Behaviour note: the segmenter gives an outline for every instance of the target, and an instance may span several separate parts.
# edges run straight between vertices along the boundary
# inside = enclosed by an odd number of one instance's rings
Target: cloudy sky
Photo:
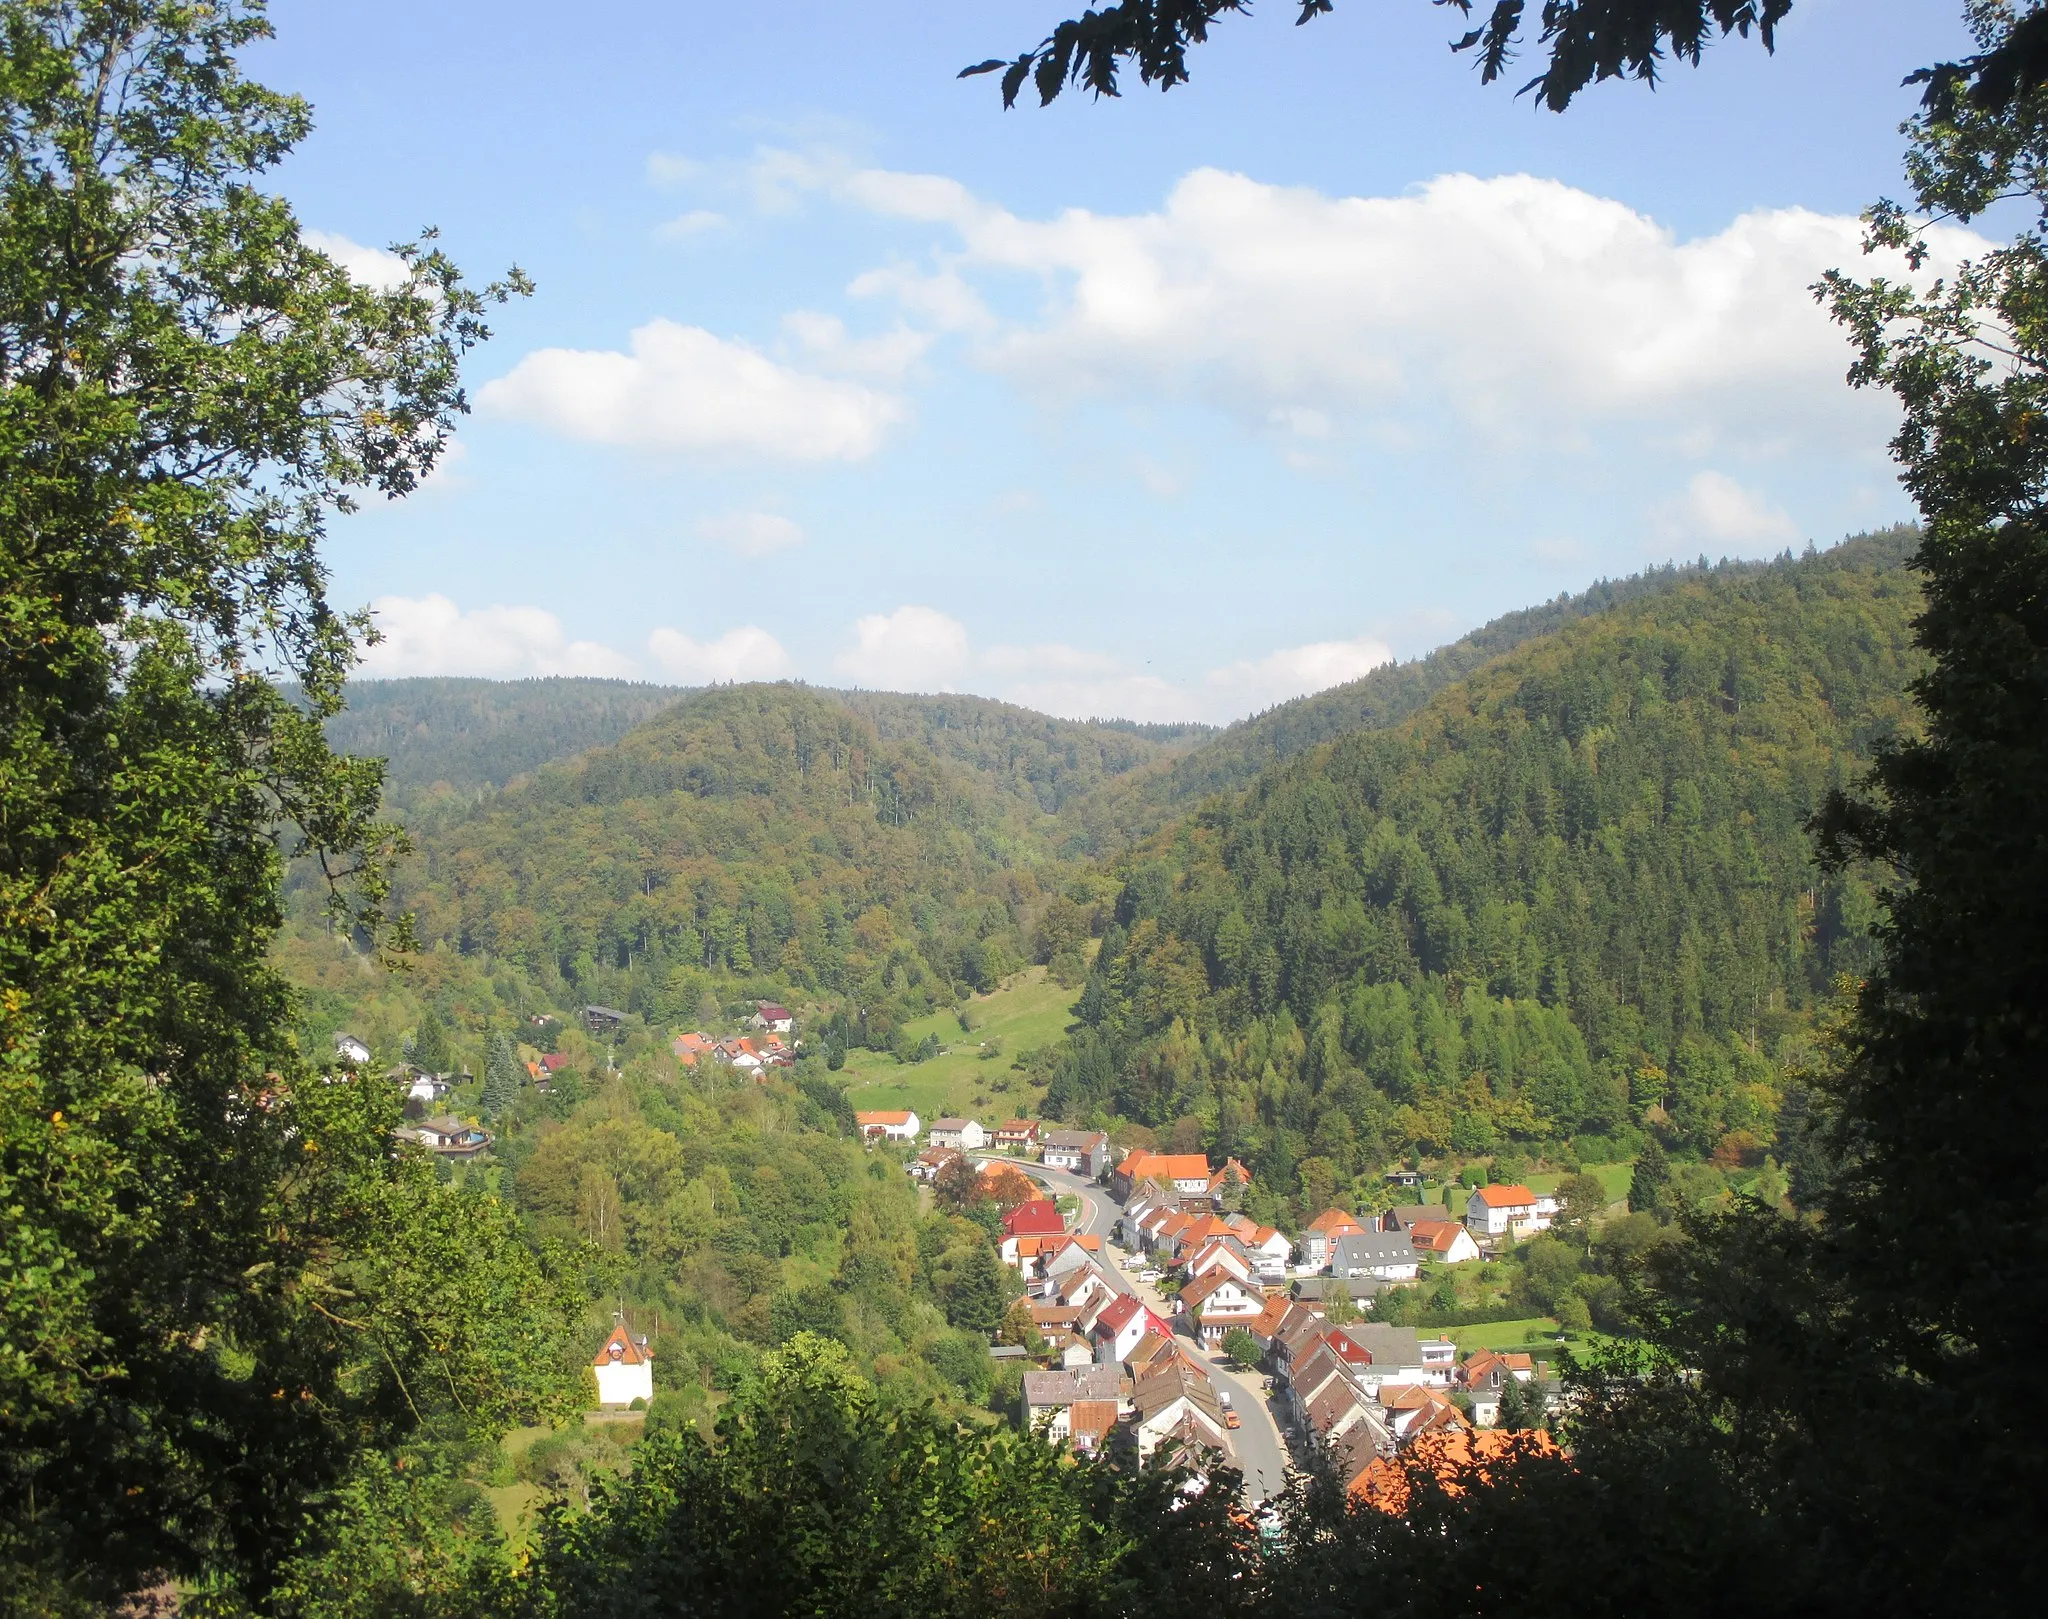
[[[1857,211],[1897,191],[1906,71],[1964,47],[1955,0],[1799,0],[1775,57],[1735,44],[1649,90],[1606,85],[1559,118],[1478,81],[1445,47],[1457,19],[1423,0],[1342,0],[1336,15],[1297,30],[1281,0],[1221,28],[1182,90],[1002,114],[990,80],[956,81],[960,65],[1031,43],[1066,11],[1049,0],[585,0],[275,0],[278,34],[256,71],[314,100],[318,131],[280,175],[309,229],[365,278],[382,273],[380,250],[429,224],[478,280],[517,262],[539,282],[472,364],[473,417],[426,490],[338,525],[330,548],[338,601],[372,605],[386,634],[371,674],[622,674],[683,683],[796,675],[822,684],[981,692],[1068,714],[1225,720],[1421,652],[1501,612],[1674,556],[1764,555],[1906,516],[1886,455],[1887,407],[1842,385],[1848,352],[1806,289],[1824,268],[1859,265]],[[1951,231],[1938,260],[1973,248]]]

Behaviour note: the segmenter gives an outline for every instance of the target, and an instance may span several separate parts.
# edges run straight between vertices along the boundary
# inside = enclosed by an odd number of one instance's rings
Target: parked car
[[[1242,1427],[1241,1418],[1235,1409],[1226,1406],[1222,1412],[1225,1428],[1234,1430]]]

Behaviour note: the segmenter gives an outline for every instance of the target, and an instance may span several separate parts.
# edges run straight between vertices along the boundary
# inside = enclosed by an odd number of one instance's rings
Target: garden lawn
[[[974,1028],[966,1033],[950,1008],[905,1025],[912,1042],[935,1033],[942,1044],[942,1054],[923,1063],[904,1064],[885,1053],[851,1049],[839,1078],[856,1110],[914,1109],[925,1123],[944,1116],[975,1116],[991,1127],[1009,1117],[1029,1116],[1039,1096],[1010,1065],[1022,1052],[1058,1041],[1072,1021],[1071,1007],[1079,992],[1054,983],[1043,965],[1015,974],[990,994],[974,996],[967,1005]],[[1001,1040],[1001,1055],[985,1061],[980,1055],[983,1041]]]

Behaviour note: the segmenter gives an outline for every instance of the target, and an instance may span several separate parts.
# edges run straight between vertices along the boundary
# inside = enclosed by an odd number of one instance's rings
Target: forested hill
[[[432,827],[401,875],[401,901],[417,911],[423,939],[521,967],[549,992],[605,1001],[658,1019],[689,1017],[710,985],[759,979],[765,990],[920,1010],[966,985],[982,989],[1045,950],[1039,922],[1078,869],[1055,860],[1059,804],[1188,741],[1178,734],[1161,741],[1121,727],[1072,724],[979,698],[844,694],[779,683],[722,687],[690,695],[615,744],[544,769],[463,817]],[[1086,935],[1086,916],[1069,901],[1066,943],[1071,952]]]
[[[1382,666],[1356,681],[1295,699],[1227,727],[1194,750],[1113,782],[1077,815],[1090,845],[1108,852],[1155,831],[1175,814],[1211,795],[1245,788],[1263,771],[1351,731],[1396,725],[1421,708],[1430,698],[1494,658],[1570,624],[1707,579],[1744,579],[1790,563],[1790,554],[1778,560],[1669,564],[1618,580],[1602,580],[1585,591],[1504,615],[1419,659]],[[1845,541],[1858,557],[1902,563],[1918,540],[1918,529],[1904,526]]]
[[[1277,1192],[1312,1155],[1348,1173],[1398,1151],[1458,1152],[1627,1131],[1654,1108],[1683,1142],[1708,1149],[1736,1131],[1769,1137],[1779,1059],[1836,972],[1861,965],[1873,900],[1867,882],[1820,880],[1805,825],[1828,789],[1853,778],[1874,742],[1907,723],[1915,585],[1895,537],[1882,535],[1788,564],[1696,575],[1530,642],[1444,690],[1397,728],[1355,731],[1268,772],[1241,798],[1215,800],[1128,859],[1117,915],[1081,1004],[1088,1026],[1058,1061],[1050,1102],[1071,1117],[1111,1110],[1153,1125],[1200,1119],[1215,1151],[1246,1155]]]
[[[459,800],[496,788],[549,762],[613,742],[686,695],[680,688],[619,680],[558,677],[507,681],[449,677],[357,681],[348,688],[348,707],[327,723],[328,742],[340,752],[387,759],[387,800],[400,811],[415,807],[439,785]]]

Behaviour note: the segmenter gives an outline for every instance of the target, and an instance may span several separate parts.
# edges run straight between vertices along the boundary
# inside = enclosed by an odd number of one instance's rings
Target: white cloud
[[[1692,477],[1684,495],[1662,505],[1656,514],[1659,535],[1668,542],[1702,542],[1748,548],[1769,544],[1782,544],[1798,539],[1798,527],[1783,510],[1719,471],[1703,470]]]
[[[755,625],[737,627],[709,642],[700,642],[685,633],[670,627],[657,628],[648,638],[648,653],[663,673],[686,684],[775,679],[791,672],[792,665],[785,650],[772,634]]]
[[[908,691],[951,690],[970,665],[969,637],[964,625],[944,613],[923,606],[906,605],[887,615],[871,613],[854,624],[855,645],[835,658],[836,670],[860,684],[875,689]]]
[[[964,329],[979,307],[970,276],[1020,271],[1040,277],[1048,291],[1042,314],[989,341],[988,361],[1044,385],[1133,391],[1195,390],[1226,407],[1310,438],[1396,410],[1407,420],[1432,406],[1495,437],[1576,446],[1595,420],[1626,420],[1696,444],[1765,443],[1822,429],[1869,444],[1886,404],[1843,387],[1849,346],[1807,290],[1823,269],[1846,264],[1865,272],[1859,220],[1793,208],[1748,213],[1713,235],[1688,241],[1627,206],[1545,178],[1447,175],[1400,197],[1335,197],[1204,168],[1186,175],[1156,213],[1105,216],[1078,209],[1038,222],[981,203],[945,177],[862,172],[841,183],[839,195],[886,217],[943,225],[960,240],[925,274],[894,266],[860,278],[852,291],[893,295],[926,320],[944,307]],[[1936,229],[1929,277],[1987,244],[1963,230]]]
[[[635,672],[630,658],[595,642],[571,641],[555,614],[539,607],[497,605],[464,611],[445,595],[431,594],[422,597],[384,596],[372,602],[370,612],[384,639],[365,650],[360,672],[367,678],[414,676],[464,675],[506,679],[546,675],[627,676]]]
[[[762,557],[803,544],[807,536],[801,526],[788,517],[773,512],[731,512],[701,518],[696,526],[699,536],[745,557]]]
[[[1208,672],[1204,684],[1226,713],[1233,715],[1260,710],[1276,703],[1353,681],[1393,659],[1391,648],[1376,639],[1361,637],[1349,640],[1317,642],[1278,650],[1260,659],[1237,661]]]
[[[657,239],[670,242],[682,242],[725,227],[727,221],[724,215],[710,209],[694,209],[664,222],[655,229]]]
[[[962,622],[929,607],[907,605],[890,614],[865,615],[853,627],[855,644],[836,660],[837,673],[864,686],[915,691],[970,689],[1061,717],[1151,720],[1231,720],[1291,698],[1353,680],[1392,658],[1388,647],[1368,638],[1307,644],[1213,669],[1196,681],[1174,681],[1115,655],[1060,643],[1006,644],[977,649]]]
[[[301,234],[306,244],[333,260],[355,281],[381,291],[389,291],[405,284],[410,273],[404,258],[387,250],[365,246],[339,234],[306,228]]]
[[[856,383],[807,374],[776,362],[744,343],[722,339],[703,329],[657,319],[631,333],[631,352],[543,348],[524,357],[509,374],[485,385],[477,397],[480,409],[527,421],[576,439],[648,449],[755,455],[798,461],[859,460],[875,453],[887,428],[904,415],[899,400]]]
[[[813,311],[796,311],[784,317],[783,327],[820,365],[833,370],[893,379],[901,378],[930,347],[931,337],[899,324],[893,331],[866,338],[852,338],[839,318]]]
[[[658,187],[671,187],[685,184],[698,180],[705,174],[707,166],[701,161],[677,154],[656,152],[649,155],[645,163],[645,172],[650,183]]]

